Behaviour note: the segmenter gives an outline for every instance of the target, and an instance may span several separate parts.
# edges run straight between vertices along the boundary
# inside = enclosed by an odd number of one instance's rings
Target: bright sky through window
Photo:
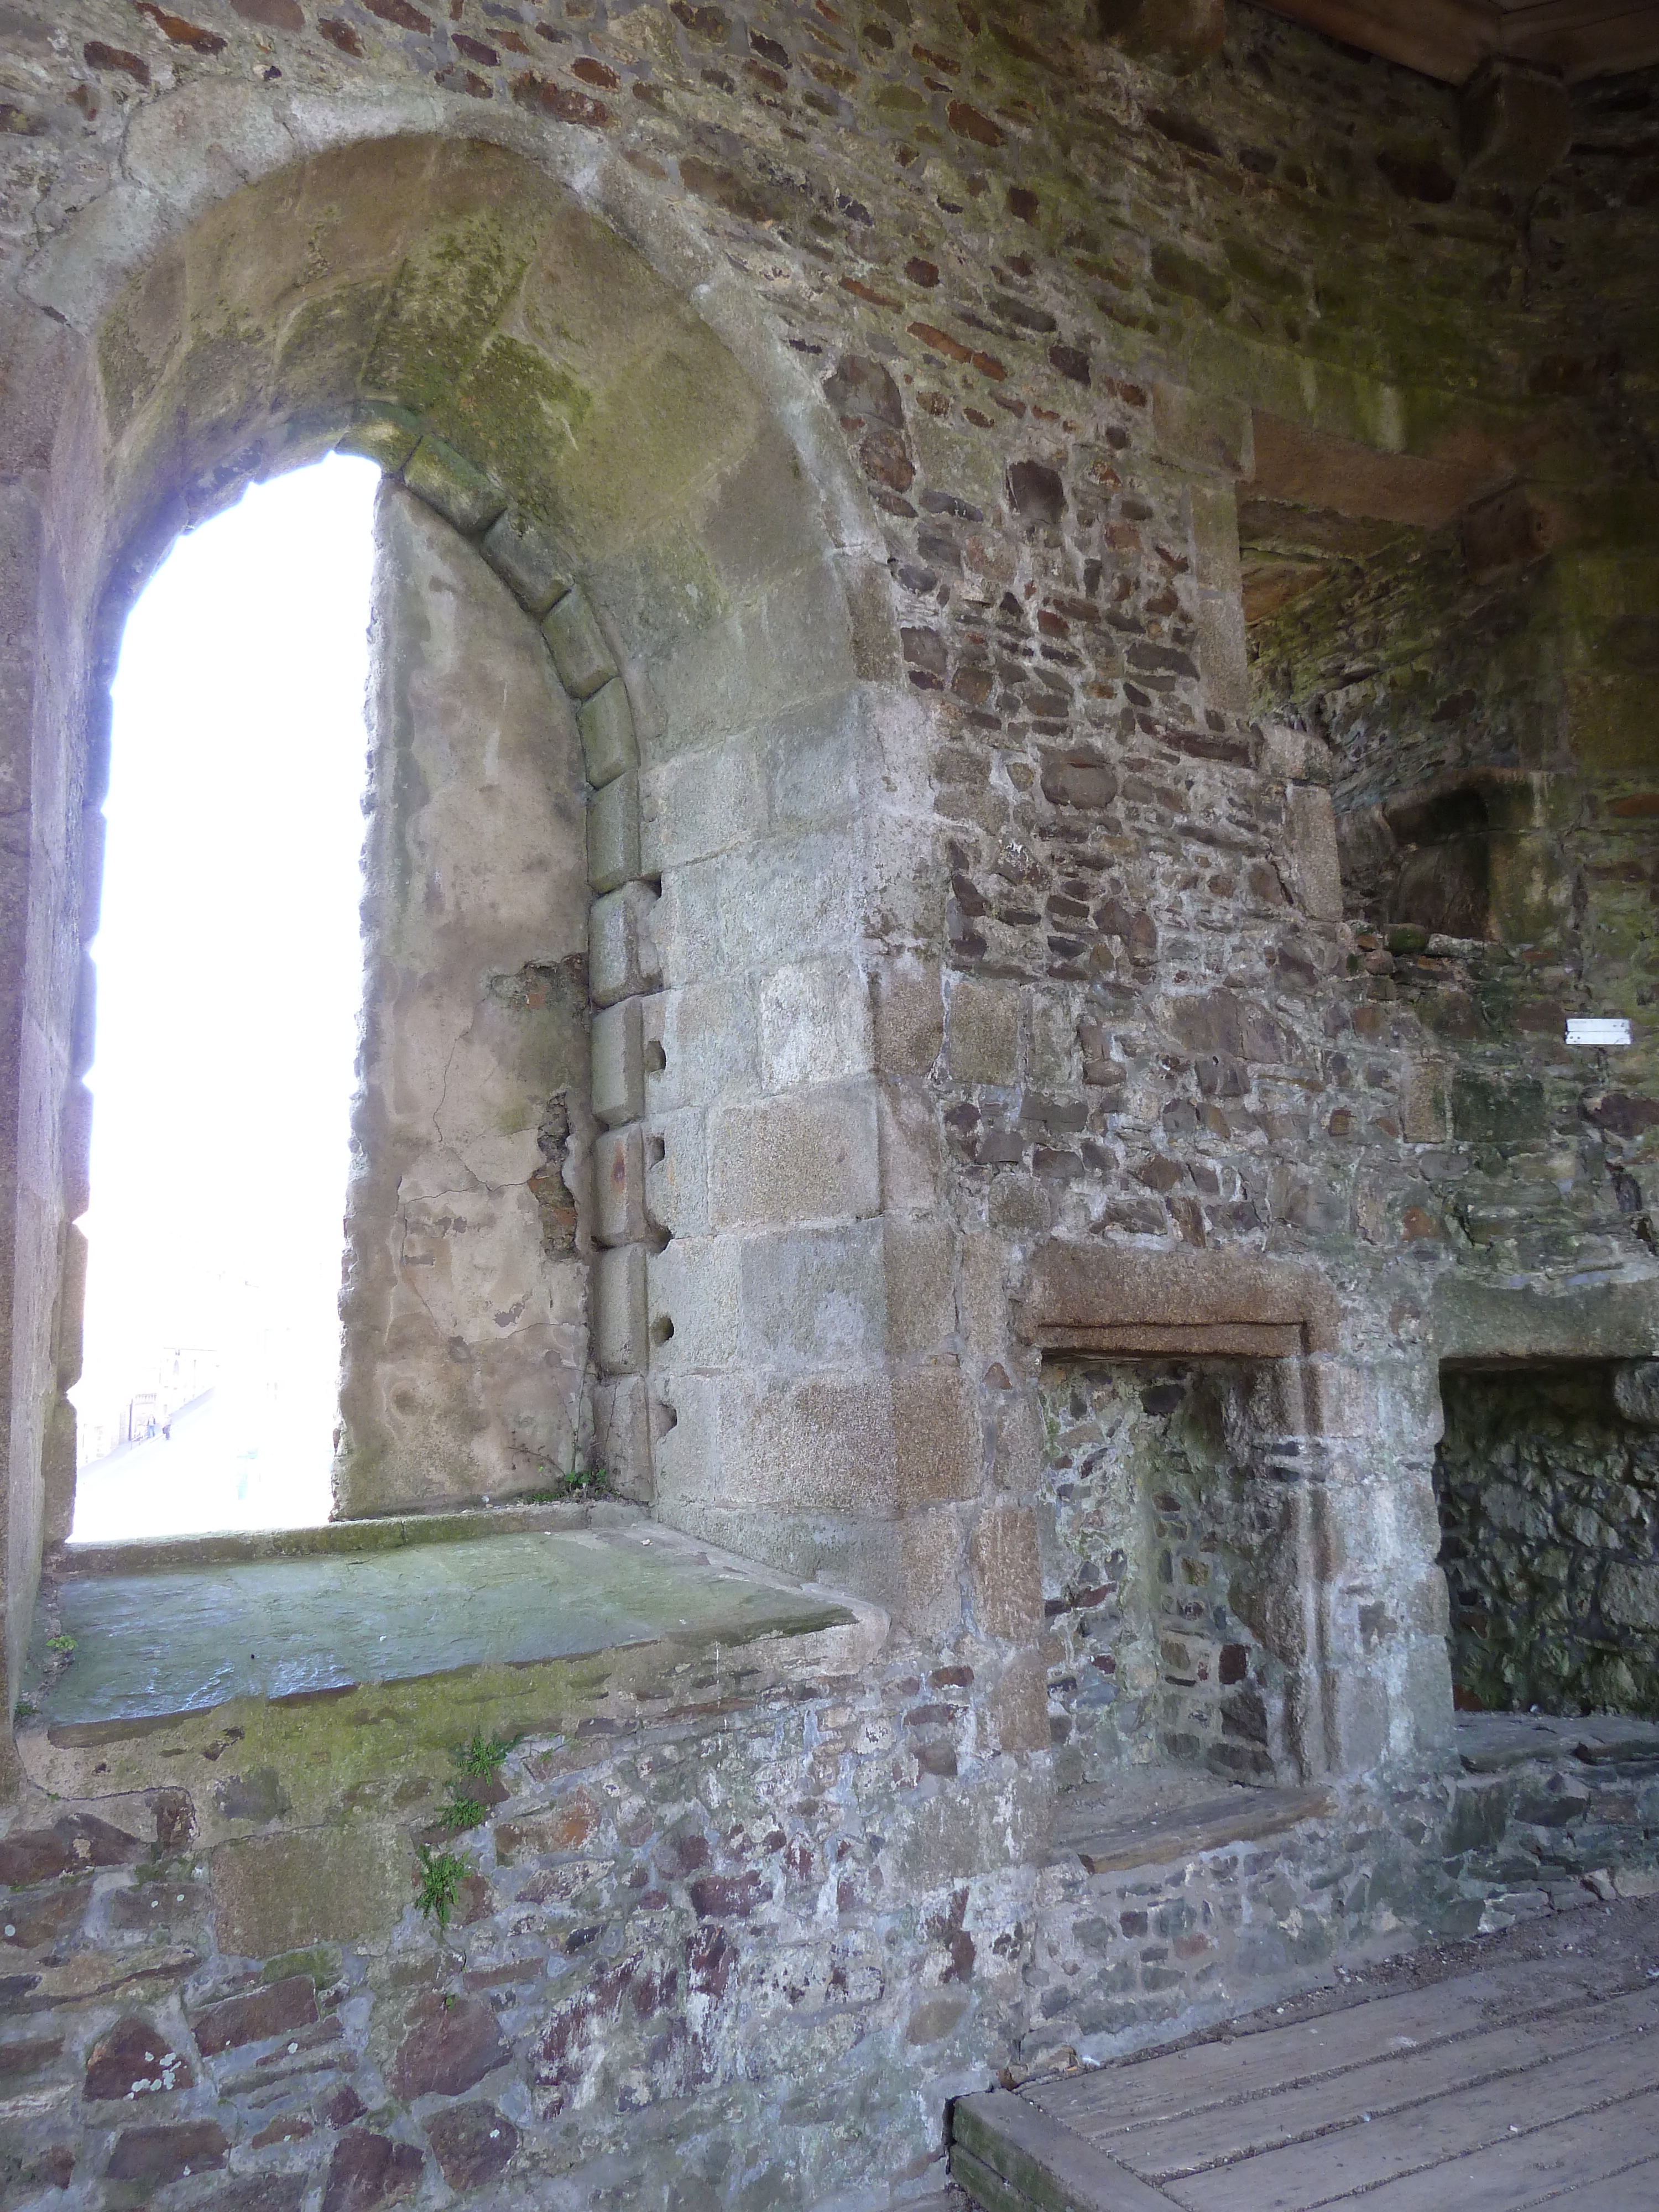
[[[83,1379],[74,1392],[82,1434],[74,1536],[79,1540],[313,1524],[327,1518],[338,1360],[337,1311],[354,1055],[362,980],[359,916],[372,510],[379,472],[368,463],[337,457],[261,487],[177,545],[128,620],[117,678],[98,969],[90,1249]]]

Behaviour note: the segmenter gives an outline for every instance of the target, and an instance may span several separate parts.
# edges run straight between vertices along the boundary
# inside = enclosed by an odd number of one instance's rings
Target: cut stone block
[[[927,962],[902,965],[892,963],[878,972],[874,1013],[874,1065],[883,1075],[922,1079],[931,1073],[943,1043],[944,1018],[939,971],[935,963]]]
[[[763,832],[765,823],[765,786],[757,750],[751,743],[727,742],[672,759],[655,767],[646,778],[641,799],[642,836],[651,872],[659,873],[744,844]]]
[[[648,1264],[648,1316],[653,1371],[690,1368],[704,1370],[726,1364],[738,1356],[740,1342],[752,1350],[753,1337],[745,1337],[740,1321],[739,1272],[749,1254],[749,1242],[726,1237],[674,1238],[661,1252],[653,1255]]]
[[[954,1334],[957,1325],[951,1232],[945,1222],[936,1218],[912,1220],[890,1218],[885,1222],[883,1254],[888,1350],[896,1355],[933,1352]]]
[[[694,1109],[661,1117],[653,1121],[644,1131],[646,1209],[650,1228],[676,1237],[700,1236],[708,1231],[706,1130],[703,1115]]]
[[[1015,1643],[1032,1642],[1041,1632],[1043,1617],[1043,1599],[1035,1516],[1028,1509],[1000,1505],[981,1515],[974,1529],[971,1543],[975,1613],[981,1631]]]
[[[595,1206],[594,1233],[598,1243],[609,1246],[638,1242],[646,1235],[645,1191],[642,1132],[636,1125],[606,1131],[595,1141],[593,1182]]]
[[[644,883],[632,882],[596,901],[590,912],[589,971],[590,994],[595,1005],[603,1008],[623,998],[654,987],[660,979],[660,960],[649,926],[659,896]]]
[[[408,488],[465,535],[472,536],[483,531],[501,514],[506,500],[491,481],[445,441],[429,435],[422,439],[404,467],[404,480]]]
[[[866,1216],[880,1210],[879,1177],[873,1094],[868,1086],[830,1087],[720,1109],[709,1117],[710,1218],[714,1227]]]
[[[644,1109],[643,1050],[640,1001],[635,997],[595,1013],[591,1032],[592,1104],[596,1117],[611,1127],[637,1121]]]
[[[653,1115],[712,1103],[719,1099],[752,1096],[757,1089],[754,1012],[746,976],[659,991],[652,995],[644,1015],[647,1109]]]
[[[264,1959],[324,1940],[357,1942],[380,1936],[396,1923],[409,1902],[408,1846],[396,1830],[366,1826],[254,1838],[220,1846],[210,1856],[210,1877],[222,1949],[233,1955]]]
[[[981,1487],[981,1463],[976,1418],[970,1389],[955,1361],[899,1370],[891,1378],[895,1466],[895,1499],[901,1511],[974,1495]]]
[[[337,450],[371,459],[386,473],[395,474],[403,469],[421,441],[422,432],[417,416],[403,409],[387,408],[366,415],[337,441]]]
[[[1554,72],[1504,57],[1492,56],[1462,89],[1458,101],[1460,140],[1470,174],[1521,193],[1534,192],[1569,151],[1573,134],[1572,101],[1566,84]]]
[[[617,674],[616,663],[586,595],[578,585],[556,602],[542,625],[565,690],[574,698],[586,701]]]
[[[605,1471],[611,1491],[636,1503],[649,1504],[653,1491],[651,1447],[647,1387],[643,1376],[629,1376],[599,1384],[594,1392],[593,1466]]]
[[[888,1327],[880,1220],[870,1220],[832,1228],[791,1229],[723,1240],[739,1250],[744,1349],[745,1357],[780,1369],[880,1358],[886,1347]],[[671,1254],[683,1249],[677,1239]]]
[[[873,1057],[869,983],[860,963],[844,957],[780,967],[761,981],[757,993],[762,1079],[767,1088],[781,1090],[860,1074],[871,1068]]]
[[[587,811],[588,879],[592,889],[601,894],[615,890],[641,873],[641,852],[638,775],[629,773],[620,776],[595,792]]]
[[[1285,849],[1296,894],[1304,911],[1316,920],[1340,921],[1342,912],[1342,890],[1336,823],[1331,794],[1325,787],[1311,784],[1295,784],[1288,787]]]
[[[601,1370],[609,1375],[635,1375],[643,1373],[647,1359],[647,1249],[637,1244],[598,1253],[593,1266],[593,1356]]]
[[[570,578],[563,570],[550,539],[533,521],[509,508],[498,518],[484,538],[481,550],[491,565],[531,614],[543,617],[556,600],[570,589]]]
[[[959,981],[951,992],[949,1010],[949,1053],[951,1072],[961,1083],[1011,1085],[1018,1080],[1019,999],[1018,988],[1011,983]]]
[[[589,782],[597,788],[606,785],[637,764],[637,744],[631,703],[621,678],[614,677],[582,705],[579,718]]]

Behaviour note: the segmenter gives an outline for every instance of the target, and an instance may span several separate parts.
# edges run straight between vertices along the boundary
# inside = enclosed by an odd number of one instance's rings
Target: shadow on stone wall
[[[1446,1373],[1446,1429],[1434,1471],[1452,1607],[1452,1659],[1457,1700],[1466,1709],[1578,1716],[1601,1712],[1659,1717],[1659,1395],[1641,1382],[1651,1364],[1580,1363]]]

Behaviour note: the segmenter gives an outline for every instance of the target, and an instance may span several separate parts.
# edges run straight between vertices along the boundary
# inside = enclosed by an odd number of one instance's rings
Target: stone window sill
[[[237,1771],[266,1759],[283,1775],[286,1799],[309,1794],[308,1768],[328,1794],[372,1774],[378,1799],[398,1769],[476,1733],[511,1736],[624,1731],[666,1710],[704,1711],[781,1680],[855,1670],[885,1641],[887,1618],[872,1607],[708,1549],[623,1507],[542,1508],[341,1525],[289,1534],[66,1550],[39,1610],[17,1747],[31,1782],[63,1797],[164,1787],[234,1744]],[[74,1639],[69,1653],[49,1650],[48,1633]]]

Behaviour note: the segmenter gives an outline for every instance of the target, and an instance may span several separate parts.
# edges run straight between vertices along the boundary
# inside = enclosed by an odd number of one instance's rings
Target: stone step
[[[1056,1862],[1075,1856],[1091,1875],[1176,1861],[1210,1850],[1281,1833],[1330,1809],[1329,1794],[1318,1788],[1219,1786],[1212,1776],[1155,1769],[1067,1794],[1057,1810],[1054,1856]]]

